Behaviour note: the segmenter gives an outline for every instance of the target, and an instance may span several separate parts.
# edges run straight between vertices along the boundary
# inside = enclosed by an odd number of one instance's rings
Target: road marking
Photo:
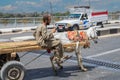
[[[100,56],[112,53],[120,51],[120,48],[119,48],[117,49],[116,49],[108,51],[102,53],[98,53],[98,54],[86,57],[87,58],[97,57]]]

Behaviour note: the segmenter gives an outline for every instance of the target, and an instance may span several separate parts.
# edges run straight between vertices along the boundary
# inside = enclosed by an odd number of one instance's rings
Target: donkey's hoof
[[[87,70],[88,69],[85,68],[81,69],[82,71],[86,72]]]
[[[63,69],[63,66],[60,66],[59,68],[60,70]]]
[[[55,71],[54,74],[56,77],[58,75],[57,71]]]

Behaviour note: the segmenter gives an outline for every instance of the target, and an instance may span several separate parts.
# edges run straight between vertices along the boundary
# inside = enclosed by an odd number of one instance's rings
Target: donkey
[[[82,57],[80,52],[80,48],[79,45],[81,41],[83,41],[87,43],[82,47],[86,48],[91,46],[90,45],[89,40],[93,40],[95,44],[96,43],[97,43],[98,36],[97,35],[97,31],[95,27],[90,27],[88,30],[84,31],[82,31],[83,36],[84,35],[82,40],[81,37],[83,37],[79,34],[77,34],[82,32],[80,31],[74,31],[76,32],[71,34],[74,35],[73,38],[73,39],[72,41],[69,37],[68,39],[68,32],[60,33],[56,33],[55,32],[54,37],[60,39],[64,46],[64,44],[71,44],[71,42],[75,42],[76,43],[76,47],[73,48],[75,49],[71,48],[72,49],[75,51],[78,62],[79,69],[80,67],[82,71],[87,71],[86,67],[85,69],[82,63]],[[57,51],[53,50],[54,51],[54,55],[50,57],[51,62],[53,69],[55,72],[55,74],[57,74],[57,70],[55,66],[56,63],[57,65],[61,70],[63,67],[61,64],[63,64],[58,60],[60,59],[56,56],[56,52]],[[79,37],[77,40],[74,40],[74,39],[76,36]]]

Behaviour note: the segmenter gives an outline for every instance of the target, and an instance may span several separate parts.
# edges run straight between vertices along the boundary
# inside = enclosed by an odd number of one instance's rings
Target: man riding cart
[[[19,63],[20,59],[17,53],[18,52],[24,52],[36,50],[46,50],[46,48],[49,53],[51,49],[55,53],[50,58],[53,70],[55,70],[54,71],[56,75],[57,68],[56,70],[55,63],[61,69],[63,68],[61,64],[62,63],[66,60],[72,57],[70,56],[66,55],[63,55],[63,46],[65,51],[66,46],[67,47],[74,47],[75,52],[77,57],[78,65],[83,71],[86,71],[88,69],[84,68],[84,67],[82,63],[82,58],[80,53],[80,49],[79,45],[80,46],[86,47],[85,48],[90,46],[89,41],[87,40],[91,39],[95,40],[97,37],[95,28],[92,28],[92,27],[85,32],[86,36],[88,36],[89,37],[80,37],[76,35],[77,36],[73,38],[74,40],[75,41],[71,42],[69,37],[66,37],[66,33],[60,33],[64,35],[57,37],[56,39],[55,34],[53,37],[53,33],[57,30],[54,29],[49,33],[46,26],[50,23],[51,17],[49,14],[43,16],[43,24],[41,26],[37,27],[36,31],[34,32],[34,36],[36,40],[21,41],[17,41],[13,42],[14,41],[8,42],[0,42],[0,67],[1,69],[0,76],[2,80],[23,80],[25,73],[25,69],[24,65],[20,62]],[[68,40],[65,40],[70,42],[65,44],[61,43],[61,38],[65,38]],[[45,53],[42,53],[34,59],[28,63],[26,64],[28,64],[38,58]],[[79,34],[84,34],[83,32]],[[82,39],[81,41],[78,39]],[[79,33],[79,31],[76,32]],[[57,34],[59,34],[58,32]],[[85,38],[85,40],[83,39]]]
[[[57,31],[56,30],[55,28],[51,30],[53,31],[49,32],[47,30],[47,25],[49,25],[51,21],[51,16],[49,14],[45,14],[43,17],[43,24],[42,24],[39,26],[37,28],[34,34],[34,36],[40,46],[45,47],[49,50],[52,49],[54,49],[55,50],[57,55],[58,55],[59,61],[62,62],[62,60],[67,59],[68,59],[72,56],[67,56],[69,55],[65,56],[63,54],[63,47],[61,41],[59,39],[55,39],[53,33]]]

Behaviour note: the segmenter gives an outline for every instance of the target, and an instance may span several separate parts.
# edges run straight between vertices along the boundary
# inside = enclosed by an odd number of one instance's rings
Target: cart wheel
[[[6,54],[1,54],[0,57],[0,70],[2,68],[3,64],[7,63],[6,62]]]
[[[1,67],[1,71],[0,75],[2,80],[23,80],[25,73],[25,69],[22,63],[17,61],[10,61],[3,65],[2,69]]]
[[[7,54],[1,54],[0,57],[0,69],[1,69],[3,65],[7,62]],[[14,60],[19,61],[20,61],[20,58],[18,54],[16,54],[16,56]]]

